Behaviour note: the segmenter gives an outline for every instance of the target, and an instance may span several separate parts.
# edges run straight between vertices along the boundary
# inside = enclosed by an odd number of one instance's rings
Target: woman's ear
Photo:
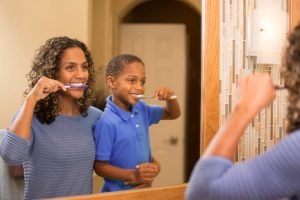
[[[106,79],[106,83],[109,88],[113,89],[115,86],[115,78],[112,76],[107,76]]]

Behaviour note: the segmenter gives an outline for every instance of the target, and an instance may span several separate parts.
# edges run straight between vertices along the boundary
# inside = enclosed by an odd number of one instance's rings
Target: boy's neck
[[[132,108],[132,105],[131,104],[127,105],[123,103],[116,98],[112,95],[112,102],[121,109],[127,112],[131,112]]]

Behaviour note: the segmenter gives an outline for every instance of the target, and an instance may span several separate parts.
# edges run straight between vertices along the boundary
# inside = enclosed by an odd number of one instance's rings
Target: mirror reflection
[[[110,59],[115,55],[122,53],[131,53],[140,57],[145,63],[147,80],[146,87],[146,94],[151,94],[157,85],[168,85],[175,90],[182,112],[181,116],[178,120],[162,122],[150,129],[152,153],[161,165],[161,172],[153,183],[154,187],[179,184],[187,181],[193,167],[200,154],[200,76],[200,27],[201,15],[200,0],[171,0],[163,1],[153,0],[147,1],[133,0],[73,1],[69,0],[59,1],[49,0],[45,1],[31,0],[26,2],[16,1],[0,1],[0,26],[3,27],[0,36],[4,41],[0,48],[0,55],[2,62],[0,78],[4,82],[0,87],[3,91],[7,91],[5,96],[1,101],[1,110],[4,114],[0,121],[0,128],[4,129],[9,127],[15,111],[19,109],[24,99],[22,93],[27,87],[27,81],[25,76],[29,71],[35,50],[48,39],[52,37],[66,35],[72,38],[76,38],[86,43],[91,51],[96,69],[96,98],[94,105],[102,110],[105,105],[105,99],[110,93],[105,85],[104,76],[104,69]],[[99,192],[103,180],[94,174],[94,192]],[[0,188],[16,187],[14,181],[8,183],[8,179],[1,178]],[[146,100],[150,105],[158,102],[151,100]],[[10,168],[11,172],[22,173],[16,169]],[[3,166],[3,172],[7,171]]]

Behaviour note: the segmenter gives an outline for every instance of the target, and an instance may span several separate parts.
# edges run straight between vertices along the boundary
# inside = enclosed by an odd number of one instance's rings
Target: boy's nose
[[[145,89],[144,88],[144,85],[140,83],[138,83],[137,85],[136,83],[136,88],[140,89],[141,90]]]

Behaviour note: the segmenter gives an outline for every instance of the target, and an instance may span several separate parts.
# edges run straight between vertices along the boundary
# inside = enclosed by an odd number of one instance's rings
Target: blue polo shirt
[[[95,123],[94,135],[96,146],[96,160],[103,161],[108,161],[111,165],[126,169],[135,169],[138,164],[152,161],[151,160],[151,150],[149,134],[149,126],[159,122],[163,114],[163,108],[160,106],[148,105],[141,100],[137,104],[132,106],[131,112],[128,112],[120,108],[112,102],[112,98],[110,95],[107,99],[106,107],[100,119]],[[133,185],[125,185],[123,180],[116,180],[104,178],[104,183],[102,188],[102,192],[132,189]]]

